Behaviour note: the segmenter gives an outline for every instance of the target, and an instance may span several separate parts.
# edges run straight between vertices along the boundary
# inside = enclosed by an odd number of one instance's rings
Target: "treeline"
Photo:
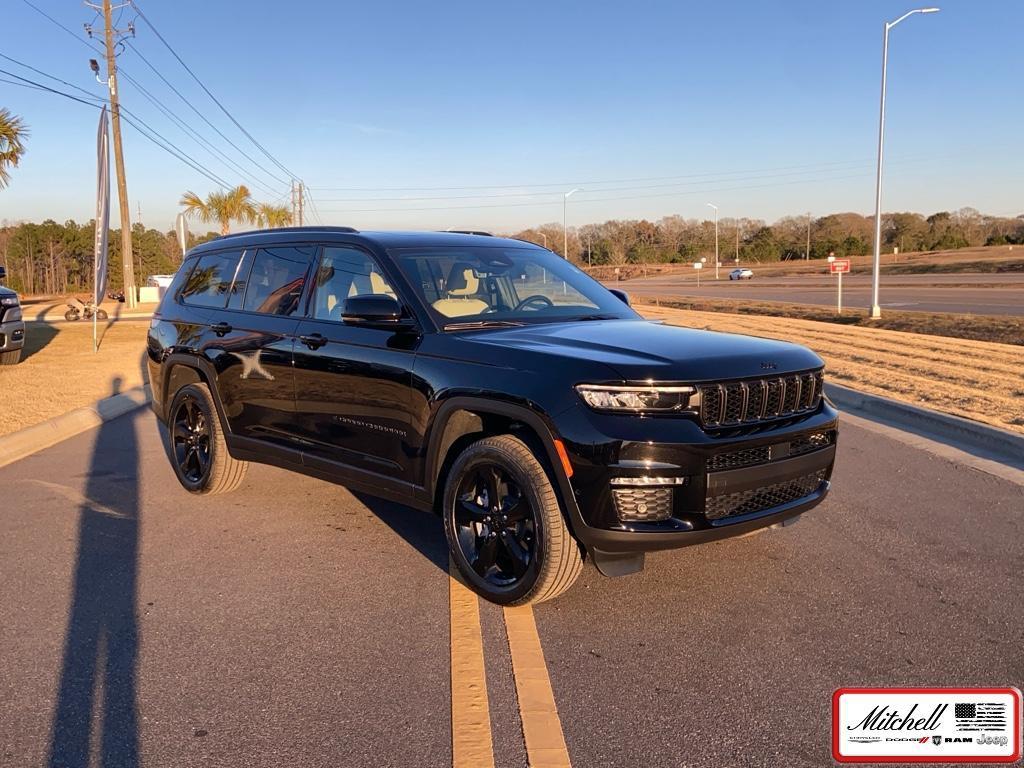
[[[804,258],[808,248],[809,223],[809,258],[822,258],[832,253],[839,257],[868,254],[872,250],[874,217],[851,213],[837,213],[820,217],[788,216],[770,224],[758,219],[719,219],[719,258],[727,262],[737,257],[743,262],[764,262]],[[715,249],[715,228],[713,220],[669,216],[654,222],[643,220],[616,220],[570,228],[568,235],[568,254],[571,259],[582,263],[607,264],[689,262],[705,256],[713,260]],[[984,215],[971,207],[952,212],[940,212],[927,216],[910,212],[882,214],[882,244],[884,252],[944,250],[975,246],[1024,243],[1024,215],[1013,218]],[[547,246],[559,253],[564,250],[562,224],[553,223],[520,231],[512,236]]]
[[[51,219],[40,223],[25,223],[0,227],[0,263],[7,267],[7,285],[24,294],[61,294],[92,291],[95,224],[91,221],[80,225],[71,219],[62,225]],[[181,253],[174,231],[162,232],[137,224],[132,227],[133,256],[137,284],[143,284],[148,275],[174,273],[181,261]],[[109,235],[109,290],[120,290],[123,284],[120,230],[112,230]],[[189,247],[215,237],[217,233],[211,232],[201,236],[190,235]]]

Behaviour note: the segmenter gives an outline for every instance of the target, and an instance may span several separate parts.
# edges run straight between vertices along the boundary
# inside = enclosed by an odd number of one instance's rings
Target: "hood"
[[[822,360],[811,350],[796,344],[747,336],[690,329],[642,320],[610,320],[530,325],[514,328],[489,331],[465,337],[473,342],[514,348],[523,351],[603,363],[611,368],[625,381],[641,381],[645,380],[689,382],[763,376],[805,370],[822,366]]]
[[[16,292],[0,284],[0,296],[9,296],[16,295]]]

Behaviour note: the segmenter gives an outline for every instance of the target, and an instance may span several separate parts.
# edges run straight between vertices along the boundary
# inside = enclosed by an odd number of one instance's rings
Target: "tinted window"
[[[245,290],[244,309],[248,311],[279,315],[292,315],[298,307],[307,271],[315,250],[313,247],[277,247],[260,249],[256,253]]]
[[[224,308],[241,254],[241,250],[202,255],[187,279],[180,295],[182,302],[189,305]]]
[[[371,256],[360,249],[348,247],[325,247],[317,273],[312,313],[314,318],[325,320],[340,320],[345,298],[357,295],[375,294],[395,297],[395,293]]]
[[[247,249],[244,253],[236,271],[234,280],[231,287],[227,305],[228,309],[238,310],[242,309],[245,290],[251,270],[253,259],[256,252],[255,249]]]

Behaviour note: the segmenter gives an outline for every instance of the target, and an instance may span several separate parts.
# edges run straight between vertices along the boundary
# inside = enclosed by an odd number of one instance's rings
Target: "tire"
[[[168,424],[168,447],[172,465],[180,483],[189,492],[197,494],[218,494],[236,490],[244,479],[249,463],[234,459],[228,451],[222,429],[210,391],[206,384],[189,384],[176,392],[170,405]]]
[[[78,311],[72,309],[68,309],[64,314],[65,320],[73,322],[79,320],[80,315]]]
[[[15,365],[20,361],[22,352],[21,348],[16,350],[0,353],[0,365]]]
[[[442,513],[452,559],[466,583],[484,598],[502,605],[526,605],[552,599],[567,590],[578,578],[583,565],[580,547],[566,525],[557,496],[547,472],[524,442],[512,435],[501,435],[480,440],[466,447],[452,465],[445,483]]]
[[[103,321],[108,319],[108,313],[102,309],[98,309],[95,314],[98,321]]]

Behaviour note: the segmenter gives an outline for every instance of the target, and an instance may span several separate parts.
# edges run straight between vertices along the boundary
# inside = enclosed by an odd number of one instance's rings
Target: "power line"
[[[287,180],[279,178],[253,158],[228,137],[207,118],[205,114],[201,111],[174,86],[129,40],[124,42],[191,110],[211,128],[251,163],[265,173],[268,177],[281,184],[288,184]],[[138,84],[133,78],[128,79],[139,88]]]
[[[777,187],[798,184],[845,180],[870,176],[870,172],[844,176],[835,176],[756,185],[711,188],[689,191],[629,196],[594,198],[578,201],[577,205],[581,203],[625,201],[702,194],[710,192],[718,192]],[[533,207],[552,206],[552,201],[540,202],[492,204],[404,208],[340,209],[323,209],[327,213],[341,213],[345,214],[364,213],[434,211],[521,207]]]
[[[490,190],[495,189],[520,189],[596,185],[700,178],[704,177],[802,169],[821,169],[832,166],[856,164],[874,161],[870,158],[856,160],[830,161],[818,163],[721,172],[706,172],[689,174],[581,181],[552,182],[525,184],[445,186],[410,187],[313,187],[319,191],[367,191],[372,192],[395,191],[452,191],[476,189]]]
[[[164,137],[131,111],[123,107],[124,119],[136,129],[139,133],[159,147],[164,150],[220,186],[227,187],[231,186],[215,175],[211,171]],[[103,100],[93,96],[94,101],[89,101],[29,79],[0,68],[0,73],[10,76],[36,89],[46,91],[95,108],[102,108]]]
[[[181,65],[201,87],[204,91],[245,136],[273,163],[292,179],[298,177],[281,163],[262,146],[241,124],[213,94],[163,37],[134,0],[128,0],[139,16],[147,25]]]
[[[40,8],[29,0],[23,0],[21,1],[34,10],[45,18],[53,24],[65,32],[74,39],[81,44],[85,46],[91,50],[98,53],[103,54],[103,50],[94,45],[90,42],[83,39],[72,30],[49,14],[45,11]],[[148,92],[140,83],[122,68],[119,67],[118,71],[121,75],[135,86],[135,87],[140,89],[140,91],[144,91]],[[261,166],[250,158],[229,139],[221,134],[224,139],[226,140],[240,152],[248,158],[252,162],[262,169],[262,166]],[[76,88],[81,91],[88,93],[88,92],[76,86],[70,86]],[[206,120],[205,116],[197,111],[200,117]],[[276,179],[276,180],[281,181],[282,180],[278,179],[271,174],[271,177]],[[183,96],[179,93],[178,95],[184,100],[185,100]],[[138,53],[137,49],[132,46],[133,50],[134,50]],[[150,94],[153,100],[157,99]],[[140,54],[139,54],[140,58],[145,58]],[[242,175],[244,176],[248,175],[243,172]],[[211,124],[215,131],[216,127]],[[65,82],[64,80],[59,82]],[[49,88],[44,90],[50,90]],[[281,183],[287,183],[282,181]],[[217,132],[220,133],[219,129]],[[48,75],[47,75],[49,77],[53,77]],[[174,90],[172,85],[172,90]],[[268,187],[263,187],[266,189]],[[159,72],[156,73],[159,75]],[[146,63],[148,64],[148,60]],[[154,71],[156,71],[154,67]]]

